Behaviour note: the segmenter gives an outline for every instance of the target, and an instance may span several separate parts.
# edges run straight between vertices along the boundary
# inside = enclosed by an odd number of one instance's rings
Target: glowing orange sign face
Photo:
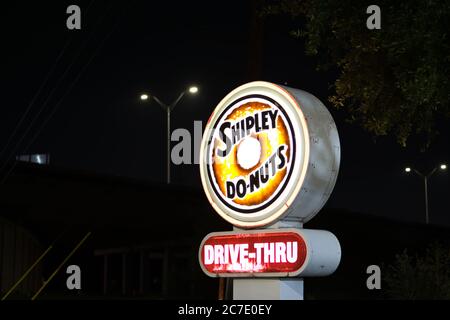
[[[231,205],[251,207],[256,207],[270,200],[277,191],[286,176],[292,147],[287,127],[287,122],[281,111],[272,104],[265,103],[262,99],[249,99],[232,107],[224,116],[224,120],[220,122],[219,133],[214,139],[212,151],[212,173],[219,192],[223,198]]]
[[[306,242],[298,232],[290,231],[260,231],[250,233],[228,232],[211,234],[205,238],[200,248],[199,257],[201,265],[206,274],[212,277],[263,276],[297,276],[301,271],[307,260],[307,254],[308,254]]]
[[[282,217],[288,210],[298,193],[306,173],[309,148],[309,139],[305,119],[299,106],[293,97],[281,87],[271,84],[259,82],[242,86],[231,93],[217,106],[207,125],[201,148],[200,169],[204,189],[214,209],[225,219],[238,227],[251,228],[264,226]]]

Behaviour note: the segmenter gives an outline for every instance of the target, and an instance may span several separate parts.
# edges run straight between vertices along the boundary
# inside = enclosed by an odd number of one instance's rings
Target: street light
[[[430,223],[429,222],[429,217],[428,198],[428,180],[438,169],[438,167],[436,167],[431,171],[427,174],[423,174],[417,170],[409,167],[405,167],[405,172],[409,173],[413,171],[422,178],[424,179],[425,202],[426,224]],[[439,169],[443,171],[447,169],[447,165],[442,163],[439,167]]]
[[[152,98],[157,104],[161,106],[162,109],[166,111],[167,115],[167,184],[170,184],[171,180],[170,164],[171,160],[170,153],[171,135],[170,124],[170,117],[171,113],[187,92],[188,94],[194,95],[198,93],[199,89],[195,86],[192,86],[181,92],[177,99],[173,103],[169,104],[164,103],[154,95],[144,94],[141,95],[140,98],[143,101],[147,101]]]

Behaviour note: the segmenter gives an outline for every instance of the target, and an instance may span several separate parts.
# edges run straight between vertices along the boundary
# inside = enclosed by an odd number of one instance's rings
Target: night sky
[[[289,29],[297,25],[288,18],[270,18],[260,28],[252,26],[252,1],[163,1],[76,1],[17,2],[2,5],[0,22],[1,42],[1,74],[0,149],[4,148],[12,132],[36,94],[40,93],[3,157],[2,162],[11,154],[32,153],[51,153],[51,166],[101,174],[127,177],[159,183],[165,182],[165,112],[154,102],[140,102],[139,95],[144,92],[152,93],[169,104],[183,90],[194,83],[200,88],[199,95],[185,97],[175,110],[172,117],[172,128],[185,128],[192,132],[195,121],[206,121],[218,102],[232,89],[250,80],[263,80],[298,88],[314,94],[328,106],[327,97],[331,92],[335,71],[324,73],[315,70],[316,59],[305,56],[302,41],[289,37]],[[420,153],[418,141],[412,140],[407,148],[400,147],[391,136],[374,139],[357,126],[345,123],[346,112],[331,109],[339,130],[342,148],[341,169],[337,185],[327,206],[411,221],[424,221],[423,181],[417,176],[405,174],[403,170],[407,164],[425,172],[442,163],[450,163],[450,134],[448,121],[439,124],[440,134],[428,150]],[[448,172],[438,172],[429,180],[430,221],[434,224],[450,224],[449,200],[450,176]],[[184,165],[173,169],[173,183],[201,187],[198,166]],[[69,31],[66,27],[66,7],[76,3],[82,8],[82,31]],[[15,153],[15,146],[37,115],[36,119]],[[40,92],[40,87],[54,66],[54,70]],[[259,30],[263,31],[261,39],[257,35]]]

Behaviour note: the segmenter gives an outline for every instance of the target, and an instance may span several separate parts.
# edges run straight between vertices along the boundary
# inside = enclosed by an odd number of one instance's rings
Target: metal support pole
[[[167,105],[160,100],[155,96],[152,96],[155,101],[166,111],[167,115],[167,184],[171,184],[171,172],[170,168],[171,162],[170,148],[171,142],[171,129],[170,122],[171,112],[181,100],[184,96],[186,93],[186,91],[183,91],[178,97],[171,105]]]
[[[170,286],[169,281],[170,283],[170,275],[169,277],[170,269],[169,271],[170,266],[169,261],[170,257],[169,256],[169,249],[167,246],[164,250],[163,259],[162,264],[163,262],[163,267],[162,288],[162,294],[164,299],[167,299],[169,294]]]
[[[223,278],[219,278],[219,282],[218,295],[218,300],[224,300],[225,296],[225,279]]]
[[[122,256],[122,295],[126,295],[127,289],[127,257],[126,253],[123,253]]]
[[[235,278],[233,281],[233,300],[304,300],[304,283],[302,278],[279,278],[267,279],[263,278],[247,279],[243,279]]]
[[[168,106],[167,109],[167,184],[171,184],[170,165],[171,160],[170,153],[171,138],[170,129],[170,118],[171,110]]]
[[[104,258],[103,265],[103,294],[106,295],[108,290],[108,256],[109,255],[105,254],[103,260]]]
[[[424,179],[425,195],[425,204],[426,220],[426,224],[429,224],[429,217],[428,200],[428,190],[427,181],[428,179],[425,175]]]
[[[140,253],[140,261],[139,266],[140,264],[139,271],[139,280],[140,278],[139,285],[139,293],[142,295],[144,292],[144,254],[141,250]]]

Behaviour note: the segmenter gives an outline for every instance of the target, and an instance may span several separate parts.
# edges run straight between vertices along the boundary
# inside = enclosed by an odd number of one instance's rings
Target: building
[[[36,267],[28,280],[18,287],[16,297],[31,297],[42,283],[42,279],[48,278],[88,232],[93,232],[63,267],[72,264],[79,265],[82,271],[82,291],[76,292],[67,290],[65,268],[61,269],[43,292],[41,298],[55,299],[66,298],[89,298],[182,299],[218,299],[219,280],[209,278],[201,272],[197,259],[199,245],[203,237],[210,232],[231,230],[231,226],[226,223],[213,211],[201,189],[173,185],[157,184],[125,178],[94,175],[90,173],[64,170],[30,163],[19,163],[14,173],[0,188],[0,214],[2,221],[0,229],[1,285],[2,296],[9,289],[43,252],[51,246],[51,250]],[[450,247],[450,234],[448,229],[435,226],[412,224],[334,209],[326,208],[308,224],[306,228],[330,230],[340,239],[343,252],[341,264],[336,273],[328,278],[307,279],[305,283],[305,297],[311,299],[338,298],[382,298],[384,293],[368,291],[366,285],[366,266],[389,264],[396,255],[406,248],[420,251],[435,239]],[[230,292],[230,282],[226,289]]]

